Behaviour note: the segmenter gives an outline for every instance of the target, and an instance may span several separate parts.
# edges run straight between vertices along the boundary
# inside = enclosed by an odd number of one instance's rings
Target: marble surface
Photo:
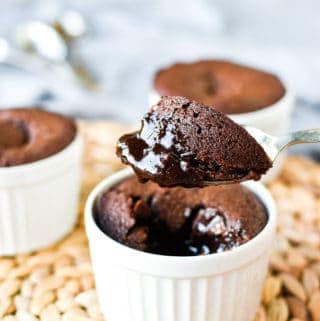
[[[0,5],[0,36],[11,39],[14,28],[20,23],[30,19],[51,20],[64,10],[72,8],[83,12],[90,23],[90,33],[76,44],[77,53],[94,71],[102,82],[104,90],[99,94],[90,94],[69,86],[67,82],[60,79],[53,81],[43,76],[23,72],[10,66],[0,65],[0,106],[28,105],[34,102],[44,104],[50,109],[85,118],[111,118],[135,124],[148,107],[148,96],[154,72],[160,67],[176,61],[187,61],[203,58],[213,57],[226,58],[266,68],[280,75],[290,89],[296,94],[297,104],[292,129],[319,127],[320,119],[320,21],[318,17],[320,2],[316,0],[308,0],[303,2],[296,0],[273,0],[263,1],[245,0],[239,1],[207,0],[163,0],[159,1],[135,0],[77,0],[1,0]],[[317,154],[318,145],[312,149]]]

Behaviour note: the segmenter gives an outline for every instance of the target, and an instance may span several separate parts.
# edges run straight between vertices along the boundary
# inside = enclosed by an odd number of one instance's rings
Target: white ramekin
[[[246,125],[258,128],[271,135],[278,136],[284,135],[290,130],[292,113],[294,105],[294,95],[285,84],[286,90],[285,95],[278,101],[272,105],[259,110],[247,113],[227,115],[233,120],[240,125]],[[283,151],[266,175],[263,175],[262,182],[267,183],[277,176],[281,169],[285,154]],[[149,96],[149,101],[152,105],[157,103],[160,98],[159,94],[156,91],[152,90]]]
[[[72,143],[63,150],[50,157],[31,163],[12,167],[0,168],[0,256],[13,255],[32,251],[49,246],[63,237],[70,231],[77,221],[77,209],[80,186],[81,182],[82,138],[79,133]]]
[[[91,193],[86,204],[85,215],[86,231],[88,236],[92,261],[100,304],[106,319],[110,321],[218,321],[252,321],[258,306],[263,282],[267,269],[269,253],[274,237],[276,222],[276,212],[274,203],[271,196],[261,183],[247,181],[244,185],[254,192],[264,205],[268,214],[268,222],[264,229],[254,238],[243,245],[232,251],[205,256],[187,257],[180,257],[157,255],[134,250],[119,243],[106,236],[97,226],[94,219],[94,205],[97,198],[103,192],[113,187],[124,179],[132,175],[132,170],[125,169],[105,179]]]

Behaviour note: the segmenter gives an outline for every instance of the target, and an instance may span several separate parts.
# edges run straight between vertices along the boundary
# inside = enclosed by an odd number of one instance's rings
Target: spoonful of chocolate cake
[[[171,97],[165,96],[143,117],[140,130],[123,136],[119,140],[117,146],[117,154],[121,159],[123,163],[131,165],[141,182],[145,182],[149,180],[155,181],[161,186],[175,186],[194,187],[198,186],[230,184],[252,179],[257,180],[271,168],[274,160],[282,149],[293,144],[320,141],[320,130],[297,132],[285,137],[278,138],[265,134],[259,129],[248,127],[243,127],[237,124],[225,115],[212,107],[181,97]]]

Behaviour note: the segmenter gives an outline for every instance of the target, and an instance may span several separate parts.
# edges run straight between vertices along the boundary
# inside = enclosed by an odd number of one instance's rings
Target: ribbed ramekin
[[[276,222],[276,212],[274,203],[270,193],[258,182],[247,182],[243,184],[255,194],[265,206],[268,216],[268,221],[265,227],[256,237],[232,251],[204,256],[184,257],[165,256],[147,253],[135,250],[125,246],[113,240],[106,235],[97,227],[94,217],[94,205],[97,198],[103,192],[110,189],[127,177],[132,176],[132,171],[125,169],[105,179],[91,193],[86,204],[85,215],[86,227],[100,304],[107,321],[252,321],[258,306],[263,282],[267,269],[270,248],[274,237]]]
[[[79,191],[81,180],[81,163],[83,142],[79,133],[72,143],[63,150],[50,157],[31,163],[12,167],[0,168],[0,256],[30,252],[50,245],[62,238],[70,231],[76,222]]]
[[[274,104],[259,110],[247,113],[227,115],[233,120],[240,125],[246,125],[258,128],[271,135],[280,136],[286,134],[290,129],[293,108],[294,106],[294,96],[290,89],[285,84],[286,92],[284,96]],[[267,183],[276,177],[281,170],[285,154],[286,153],[281,153],[267,174],[262,177],[262,182]],[[150,105],[156,104],[160,98],[159,94],[156,91],[152,90],[149,96]]]

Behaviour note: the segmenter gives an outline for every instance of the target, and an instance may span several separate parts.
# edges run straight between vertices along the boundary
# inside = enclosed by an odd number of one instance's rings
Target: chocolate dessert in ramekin
[[[162,68],[155,72],[149,97],[152,105],[157,103],[162,95],[181,96],[209,105],[226,114],[239,125],[246,125],[258,128],[271,135],[279,136],[287,134],[290,128],[292,111],[294,104],[294,95],[284,80],[272,72],[256,66],[251,66],[250,61],[244,64],[226,60],[210,59],[212,60],[200,60],[192,62],[179,62]],[[282,166],[284,153],[277,160],[271,170],[262,178],[263,182],[268,182],[277,176]]]
[[[247,66],[223,60],[204,60],[191,63],[177,63],[161,70],[157,72],[154,78],[153,87],[154,91],[160,96],[182,96],[209,105],[214,106],[215,109],[227,114],[238,114],[252,112],[272,105],[281,99],[285,94],[285,87],[279,78],[271,73]]]
[[[50,245],[65,236],[73,227],[77,219],[77,207],[81,173],[82,141],[74,121],[68,117],[36,108],[1,109],[0,112],[0,228],[0,255],[13,255],[33,251]]]
[[[274,238],[276,223],[275,205],[271,196],[261,183],[251,181],[235,186],[193,189],[175,188],[162,188],[151,182],[144,184],[138,182],[131,169],[126,169],[107,177],[92,191],[86,203],[85,216],[86,230],[89,240],[90,250],[100,304],[105,317],[112,321],[147,319],[151,321],[160,321],[167,320],[178,321],[188,319],[194,321],[216,320],[221,321],[244,321],[253,320],[258,306],[269,257],[269,252]]]
[[[0,167],[4,167],[15,166],[34,162],[51,156],[59,152],[65,148],[74,140],[77,131],[75,121],[58,114],[52,113],[39,109],[26,109],[20,108],[18,109],[12,109],[0,110]]]

